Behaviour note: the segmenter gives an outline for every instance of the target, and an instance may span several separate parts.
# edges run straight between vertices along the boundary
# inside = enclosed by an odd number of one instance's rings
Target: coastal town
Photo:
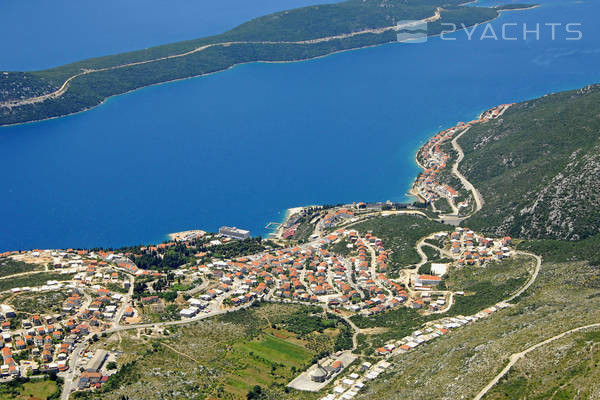
[[[114,371],[106,367],[117,357],[102,350],[87,352],[86,347],[102,336],[123,330],[192,322],[248,305],[257,301],[318,304],[346,318],[355,313],[367,316],[385,312],[400,307],[408,307],[426,313],[442,313],[452,307],[452,297],[461,294],[439,289],[438,285],[447,271],[453,268],[478,268],[493,260],[500,260],[513,256],[510,238],[490,239],[460,227],[451,232],[438,232],[428,236],[418,244],[436,247],[424,240],[431,239],[444,244],[439,250],[453,260],[445,264],[432,264],[430,274],[419,274],[417,269],[405,269],[399,278],[391,279],[386,274],[389,270],[389,253],[382,240],[368,233],[364,235],[350,228],[336,227],[361,218],[356,204],[355,210],[345,207],[329,210],[317,224],[323,233],[307,243],[270,250],[234,259],[216,260],[209,264],[191,263],[174,270],[174,276],[182,282],[201,282],[178,294],[177,311],[174,321],[148,322],[145,314],[154,307],[163,309],[167,301],[156,294],[136,297],[134,291],[137,282],[159,282],[166,277],[166,273],[138,268],[128,254],[112,252],[95,252],[83,250],[40,250],[4,253],[0,257],[46,266],[64,276],[64,280],[49,281],[38,287],[15,287],[2,293],[3,379],[53,372],[65,377],[65,383],[72,391],[100,387]],[[388,358],[392,355],[411,350],[424,341],[445,333],[450,329],[485,316],[481,314],[472,318],[452,319],[428,327],[423,333],[396,341],[376,350],[375,356]],[[60,304],[47,313],[27,314],[11,305],[21,296],[44,296],[57,292],[64,294]],[[347,255],[335,254],[330,248],[339,243],[346,243]],[[214,241],[227,242],[237,240],[223,234],[206,235]],[[378,365],[366,375],[373,378],[384,363]],[[173,241],[157,246],[168,247],[186,241]],[[240,233],[232,230],[221,230],[233,235]],[[313,373],[311,380],[322,380]]]
[[[416,158],[417,164],[424,170],[418,176],[414,184],[412,193],[432,205],[434,211],[438,211],[436,205],[440,199],[446,200],[451,210],[450,214],[456,217],[466,215],[475,211],[474,204],[477,200],[460,194],[462,189],[458,187],[453,187],[447,182],[449,175],[447,169],[451,156],[442,150],[443,145],[452,143],[455,150],[457,149],[455,141],[459,137],[473,126],[498,118],[510,107],[515,103],[499,105],[481,114],[478,119],[466,123],[462,122],[437,134],[428,141],[419,151]],[[458,176],[467,190],[468,182],[454,169],[453,173]]]
[[[265,302],[314,305],[339,317],[353,330],[352,348],[326,355],[289,382],[289,387],[299,390],[317,391],[330,387],[323,400],[350,399],[391,365],[397,356],[417,350],[420,345],[509,306],[507,299],[470,315],[446,316],[459,296],[466,296],[464,291],[447,289],[443,278],[450,271],[481,268],[518,256],[510,237],[490,238],[461,226],[439,225],[445,228],[421,237],[412,245],[421,259],[417,264],[394,265],[388,242],[369,231],[355,229],[361,222],[404,215],[427,220],[423,206],[360,202],[330,207],[302,207],[291,210],[270,239],[259,242],[251,238],[249,230],[222,226],[217,233],[194,230],[171,234],[169,241],[160,244],[115,250],[84,250],[80,249],[13,251],[0,254],[0,265],[27,267],[23,272],[2,274],[0,282],[19,282],[38,275],[53,277],[36,285],[7,285],[0,293],[0,313],[3,361],[0,371],[2,381],[51,373],[63,379],[62,398],[67,399],[72,392],[100,389],[118,370],[119,354],[91,346],[99,340],[124,331],[150,332],[168,330],[170,326],[189,324]],[[406,307],[430,319],[410,335],[389,340],[369,355],[379,361],[356,364],[357,335],[362,331],[351,321],[353,316],[371,317]],[[458,125],[435,136],[420,152],[425,171],[418,178],[415,185],[420,196],[430,203],[436,198],[447,197],[452,205],[457,192],[436,178],[446,167],[449,158],[439,147],[463,128],[500,116],[510,105],[502,105],[484,113],[478,121]],[[438,254],[439,263],[426,254],[432,251]],[[181,254],[189,255],[181,262],[177,256]],[[165,269],[165,261],[175,266]],[[302,239],[298,232],[308,232]]]
[[[186,292],[195,293],[179,305],[179,322],[197,320],[257,301],[302,302],[322,305],[338,313],[377,314],[398,307],[409,307],[427,312],[438,312],[449,307],[453,293],[436,289],[447,269],[483,265],[493,259],[511,257],[510,238],[492,240],[462,228],[449,232],[439,232],[429,237],[436,240],[442,239],[448,244],[443,251],[453,258],[452,263],[432,265],[432,275],[417,274],[416,270],[409,270],[399,279],[388,279],[388,252],[380,239],[370,234],[362,236],[356,230],[339,228],[306,244],[262,252],[258,254],[205,264],[186,265],[176,270],[174,275],[186,282],[202,282]],[[35,250],[27,252],[3,253],[2,257],[50,266],[64,276],[65,280],[48,282],[38,287],[15,287],[3,293],[2,317],[3,362],[1,373],[6,377],[56,372],[69,376],[80,365],[86,370],[79,374],[75,388],[84,389],[101,385],[110,376],[110,370],[103,368],[112,355],[99,352],[87,354],[85,346],[100,335],[142,325],[144,309],[165,302],[157,294],[134,299],[134,286],[137,281],[157,282],[166,277],[166,273],[139,269],[127,254],[78,250]],[[26,295],[42,296],[57,292],[65,293],[58,312],[25,315],[10,305],[13,299]],[[342,241],[347,242],[353,256],[337,255],[326,248]],[[327,214],[320,223],[335,228],[330,222],[333,215],[353,216],[352,210],[341,208]],[[395,348],[388,346],[377,350],[377,355],[389,355]],[[220,240],[229,239],[220,233]]]
[[[3,47],[0,74],[0,158],[4,163],[0,215],[0,400],[600,400],[600,84],[596,65],[600,63],[600,1],[556,0],[527,4],[517,1],[393,0],[144,2],[43,2],[3,1]]]

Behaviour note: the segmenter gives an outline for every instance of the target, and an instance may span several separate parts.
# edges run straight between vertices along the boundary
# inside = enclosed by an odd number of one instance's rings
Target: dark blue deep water
[[[263,234],[266,222],[281,219],[285,209],[300,205],[357,201],[402,200],[417,172],[413,159],[418,146],[439,129],[472,118],[485,109],[500,103],[523,100],[600,81],[600,4],[596,1],[551,0],[534,10],[506,13],[491,25],[500,37],[502,23],[517,23],[507,31],[514,37],[525,22],[531,30],[536,23],[581,23],[582,41],[566,41],[564,27],[557,28],[556,39],[552,41],[550,28],[540,27],[540,41],[533,34],[515,41],[479,40],[484,28],[478,27],[470,41],[464,32],[454,33],[455,42],[433,38],[423,44],[394,44],[339,54],[312,61],[284,64],[249,64],[215,75],[157,86],[114,98],[89,112],[54,120],[0,129],[0,169],[3,173],[0,197],[0,249],[110,246],[161,241],[168,232],[194,228],[213,230],[224,224],[252,229],[253,234]],[[45,66],[44,57],[23,61]]]
[[[101,1],[83,0],[2,0],[0,4],[0,70],[31,70],[42,69],[88,58],[140,49],[157,45],[221,33],[253,18],[277,11],[320,3],[324,0],[105,0]]]

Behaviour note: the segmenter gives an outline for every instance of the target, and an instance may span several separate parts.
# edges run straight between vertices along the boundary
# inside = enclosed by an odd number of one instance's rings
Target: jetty
[[[283,223],[273,222],[269,222],[265,227],[264,229],[269,230],[276,230],[280,228],[282,224]]]

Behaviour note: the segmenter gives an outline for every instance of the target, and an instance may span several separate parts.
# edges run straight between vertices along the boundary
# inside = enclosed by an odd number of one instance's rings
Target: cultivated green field
[[[332,317],[332,323],[320,323],[322,315],[312,317],[313,311],[323,311],[319,308],[296,305],[266,304],[234,312],[187,326],[169,327],[167,333],[153,333],[149,330],[128,331],[99,340],[93,348],[101,347],[124,353],[117,359],[121,370],[101,392],[77,394],[78,398],[121,400],[123,395],[131,399],[199,399],[211,398],[242,399],[257,385],[266,393],[280,393],[292,378],[312,364],[313,360],[324,351],[333,352],[345,329],[344,325]],[[297,316],[302,318],[303,324],[293,323]]]
[[[225,391],[241,397],[245,396],[250,389],[257,384],[263,387],[267,387],[275,383],[283,385],[287,384],[289,378],[295,370],[303,370],[309,365],[314,353],[299,344],[267,334],[263,334],[254,341],[243,341],[235,344],[226,359],[237,367],[225,380]]]

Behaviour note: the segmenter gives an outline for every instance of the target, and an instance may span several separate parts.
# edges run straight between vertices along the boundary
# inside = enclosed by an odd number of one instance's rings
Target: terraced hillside
[[[548,238],[566,240],[578,240],[598,235],[600,229],[600,85],[595,85],[576,90],[551,95],[514,105],[499,119],[475,126],[458,140],[466,155],[458,168],[479,190],[484,200],[483,209],[466,222],[470,228],[498,236],[506,234],[524,238]]]

